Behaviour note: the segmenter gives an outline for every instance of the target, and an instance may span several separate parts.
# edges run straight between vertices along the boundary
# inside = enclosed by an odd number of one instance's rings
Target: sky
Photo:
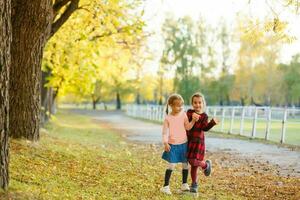
[[[204,18],[206,22],[214,27],[220,22],[221,18],[225,21],[229,28],[230,31],[234,27],[238,13],[242,13],[263,19],[266,17],[273,17],[275,12],[278,14],[280,19],[285,20],[289,22],[288,32],[294,36],[299,37],[296,41],[291,44],[287,44],[282,47],[282,51],[280,61],[286,63],[290,60],[292,55],[300,52],[300,27],[299,24],[300,20],[300,16],[292,14],[291,10],[288,10],[278,3],[281,0],[145,0],[145,14],[144,18],[146,22],[147,26],[146,30],[156,33],[149,39],[148,45],[154,53],[154,60],[147,63],[146,72],[155,73],[159,65],[159,60],[163,47],[163,40],[161,36],[161,27],[167,13],[172,13],[176,17],[182,17],[186,15],[190,16],[195,20],[199,19],[200,16]]]

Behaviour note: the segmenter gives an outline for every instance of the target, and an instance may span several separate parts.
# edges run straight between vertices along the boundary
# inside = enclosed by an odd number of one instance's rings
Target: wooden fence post
[[[268,108],[267,118],[266,131],[265,136],[265,140],[268,140],[269,138],[270,129],[271,121],[271,107]]]
[[[224,126],[225,114],[225,109],[223,106],[222,110],[222,114],[221,125],[221,132],[225,131],[224,130]]]
[[[244,131],[244,126],[245,112],[245,108],[243,105],[242,110],[241,116],[240,129],[240,135],[242,135]]]
[[[255,138],[256,134],[256,129],[257,119],[258,109],[259,108],[255,107],[254,118],[253,119],[252,134],[252,138]]]
[[[231,134],[232,133],[233,125],[234,121],[235,109],[234,107],[231,107],[232,109],[231,115],[230,128],[228,133]]]
[[[216,117],[217,109],[215,106],[214,109],[213,117]]]
[[[282,125],[281,138],[280,142],[283,143],[285,142],[285,137],[286,127],[287,115],[288,111],[286,108],[284,111],[283,121],[282,119]]]

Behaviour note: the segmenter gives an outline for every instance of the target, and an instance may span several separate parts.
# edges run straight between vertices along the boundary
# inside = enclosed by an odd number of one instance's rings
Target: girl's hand
[[[192,120],[196,122],[197,121],[199,120],[200,115],[199,115],[195,113],[193,113],[192,116]]]
[[[171,148],[169,144],[167,143],[165,143],[164,146],[164,150],[167,152],[169,152]]]
[[[218,122],[220,121],[216,118],[212,118],[212,119],[215,123],[216,124],[220,123]]]

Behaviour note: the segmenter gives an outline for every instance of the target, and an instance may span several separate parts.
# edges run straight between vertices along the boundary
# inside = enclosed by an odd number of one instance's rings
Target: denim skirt
[[[185,143],[176,145],[170,144],[169,144],[171,148],[169,152],[164,151],[162,155],[162,159],[163,159],[170,163],[186,163],[187,161],[187,156],[186,158],[187,152],[187,142]]]

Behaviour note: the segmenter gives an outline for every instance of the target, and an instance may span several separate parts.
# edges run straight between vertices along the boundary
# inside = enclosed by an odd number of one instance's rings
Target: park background
[[[201,178],[200,199],[299,199],[299,178],[300,112],[300,59],[299,2],[294,0],[186,1],[155,0],[151,1],[133,0],[52,0],[42,0],[29,3],[14,1],[0,1],[2,17],[0,22],[1,30],[1,91],[1,161],[0,182],[3,189],[0,194],[2,199],[165,199],[192,198],[178,194],[167,198],[159,193],[165,165],[160,158],[162,148],[156,140],[142,141],[130,140],[128,135],[133,134],[134,127],[118,127],[114,119],[136,124],[137,129],[148,126],[151,121],[153,130],[160,136],[159,127],[164,115],[163,108],[170,93],[180,93],[185,101],[185,108],[189,108],[190,96],[197,91],[204,93],[208,106],[207,114],[221,118],[221,124],[214,128],[208,139],[221,138],[222,142],[245,141],[257,148],[267,144],[250,157],[238,151],[227,151],[228,147],[208,150],[208,155],[215,164],[214,176],[207,179]],[[279,155],[273,157],[286,163],[270,162],[269,158],[279,149]],[[174,187],[179,187],[180,177],[178,172],[174,177]]]

